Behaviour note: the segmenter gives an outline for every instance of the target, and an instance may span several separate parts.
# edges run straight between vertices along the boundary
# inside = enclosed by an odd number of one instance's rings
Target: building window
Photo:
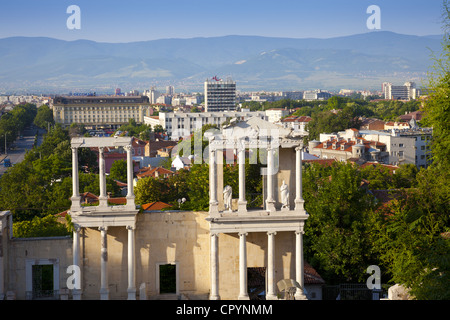
[[[58,259],[27,259],[26,264],[26,299],[57,299],[59,294],[59,263]]]
[[[399,144],[399,147],[402,148],[404,147],[404,144],[400,143],[402,144]]]
[[[178,294],[179,290],[178,285],[179,281],[178,280],[178,268],[177,263],[158,263],[156,268],[157,272],[157,291],[161,294]]]

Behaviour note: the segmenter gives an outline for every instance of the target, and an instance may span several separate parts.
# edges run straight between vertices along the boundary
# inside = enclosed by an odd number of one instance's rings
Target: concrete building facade
[[[220,80],[216,77],[213,79],[209,79],[204,82],[205,108],[205,112],[236,111],[236,82],[230,79],[224,80]]]
[[[83,124],[87,128],[97,129],[102,128],[107,128],[116,129],[122,125],[128,123],[129,119],[134,119],[138,123],[144,123],[144,116],[150,116],[151,109],[148,97],[144,96],[76,96],[64,97],[60,96],[53,99],[52,105],[53,115],[55,122],[60,124],[65,127],[69,127],[72,123]]]
[[[151,117],[144,117],[144,123],[152,125],[160,124],[172,140],[176,141],[183,137],[189,136],[204,125],[209,124],[215,125],[220,128],[223,123],[235,118],[239,120],[247,120],[255,116],[259,117],[262,121],[266,119],[266,113],[262,111],[256,112],[252,112],[211,112],[191,113],[177,112],[165,113],[163,112],[159,113],[159,118]]]

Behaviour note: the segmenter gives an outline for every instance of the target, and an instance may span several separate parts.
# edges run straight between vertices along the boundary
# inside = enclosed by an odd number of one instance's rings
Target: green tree
[[[34,120],[34,124],[39,127],[42,128],[47,129],[49,124],[51,125],[54,124],[53,112],[52,111],[49,107],[48,105],[43,105],[38,108],[36,116]]]
[[[146,178],[139,179],[134,189],[135,195],[135,201],[137,205],[140,205],[152,202],[158,201],[162,201],[162,189],[163,185],[161,180],[157,178],[151,177],[144,177]]]
[[[113,162],[110,169],[110,177],[115,180],[117,180],[123,182],[127,182],[127,162],[124,160],[118,160]]]
[[[15,222],[13,225],[13,234],[15,238],[43,237],[66,236],[71,234],[65,224],[59,222],[55,216],[51,215],[47,215],[43,217],[34,217],[32,220],[28,221]]]
[[[209,211],[209,165],[204,163],[202,164],[194,164],[191,168],[186,183],[188,190],[188,195],[189,201],[187,205],[191,210],[198,211]]]
[[[374,244],[377,249],[383,267],[392,278],[392,282],[401,284],[410,289],[412,294],[419,300],[428,299],[434,300],[439,299],[450,300],[450,240],[448,236],[449,228],[449,191],[448,180],[442,179],[438,171],[434,167],[419,171],[417,178],[417,187],[412,189],[404,189],[401,196],[398,196],[380,211],[374,230]]]
[[[372,245],[370,241],[370,233],[369,214],[375,203],[374,199],[361,185],[361,175],[357,169],[351,165],[338,163],[330,167],[325,167],[317,165],[306,166],[303,182],[305,205],[306,210],[310,215],[305,225],[305,254],[309,262],[318,269],[319,273],[325,278],[328,283],[333,283],[345,281],[360,281],[366,276],[365,271],[369,265],[373,264],[374,258]]]

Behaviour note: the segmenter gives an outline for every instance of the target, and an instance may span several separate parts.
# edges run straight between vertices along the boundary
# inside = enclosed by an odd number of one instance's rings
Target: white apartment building
[[[374,131],[376,130],[360,130],[355,134],[368,141],[374,141],[382,143],[386,145],[386,151],[389,155],[388,160],[384,163],[391,165],[414,164],[419,168],[425,168],[429,166],[430,162],[430,143],[432,135],[432,130],[428,128],[421,129],[387,130]],[[347,139],[351,138],[356,132],[352,129],[345,130],[347,131],[330,134],[320,134],[320,142],[328,141],[332,139],[339,140],[340,138]]]
[[[390,83],[386,82],[382,84],[382,90],[384,94],[385,99],[394,100],[407,100],[407,101],[416,99],[418,96],[418,91],[414,82],[407,82],[402,86],[395,86]]]
[[[272,108],[274,109],[269,109],[265,111],[267,118],[268,121],[274,123],[281,121],[281,119],[289,115],[289,110],[280,108]]]
[[[232,111],[236,111],[236,82],[230,79],[224,80],[217,80],[216,76],[214,79],[209,79],[204,82],[205,106],[205,111],[208,112]]]
[[[263,111],[259,111],[255,112],[213,112],[191,113],[176,112],[170,113],[159,113],[159,118],[146,116],[144,118],[144,123],[154,126],[158,120],[160,125],[162,126],[172,140],[176,141],[183,137],[189,136],[195,131],[204,125],[209,124],[216,125],[220,128],[223,123],[232,119],[235,118],[239,120],[247,120],[253,117],[257,117],[263,120],[267,119],[266,113]]]
[[[72,96],[68,97],[62,96],[58,96],[53,99],[52,108],[55,122],[60,124],[64,127],[70,126],[73,123],[81,124],[85,125],[87,129],[108,128],[115,129],[126,123],[132,118],[138,123],[144,123],[144,116],[150,116],[150,104],[147,96]]]
[[[332,95],[328,92],[323,91],[319,89],[317,90],[309,91],[305,91],[303,94],[303,99],[308,101],[323,100],[328,100]]]

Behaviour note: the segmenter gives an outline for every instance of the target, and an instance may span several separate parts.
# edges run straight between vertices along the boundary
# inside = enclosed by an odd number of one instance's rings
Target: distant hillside
[[[23,88],[36,89],[48,88],[67,92],[73,90],[112,90],[116,85],[124,89],[144,89],[153,86],[176,85],[178,89],[201,90],[203,80],[216,75],[223,77],[230,76],[237,81],[239,89],[244,90],[299,90],[319,88],[333,89],[348,88],[380,88],[382,81],[403,82],[409,80],[421,81],[431,64],[431,52],[441,50],[441,40],[440,36],[412,36],[386,32],[371,32],[352,36],[324,39],[301,39],[248,36],[231,36],[207,38],[170,39],[118,44],[93,42],[85,40],[65,41],[48,38],[15,37],[0,39],[0,93]]]

